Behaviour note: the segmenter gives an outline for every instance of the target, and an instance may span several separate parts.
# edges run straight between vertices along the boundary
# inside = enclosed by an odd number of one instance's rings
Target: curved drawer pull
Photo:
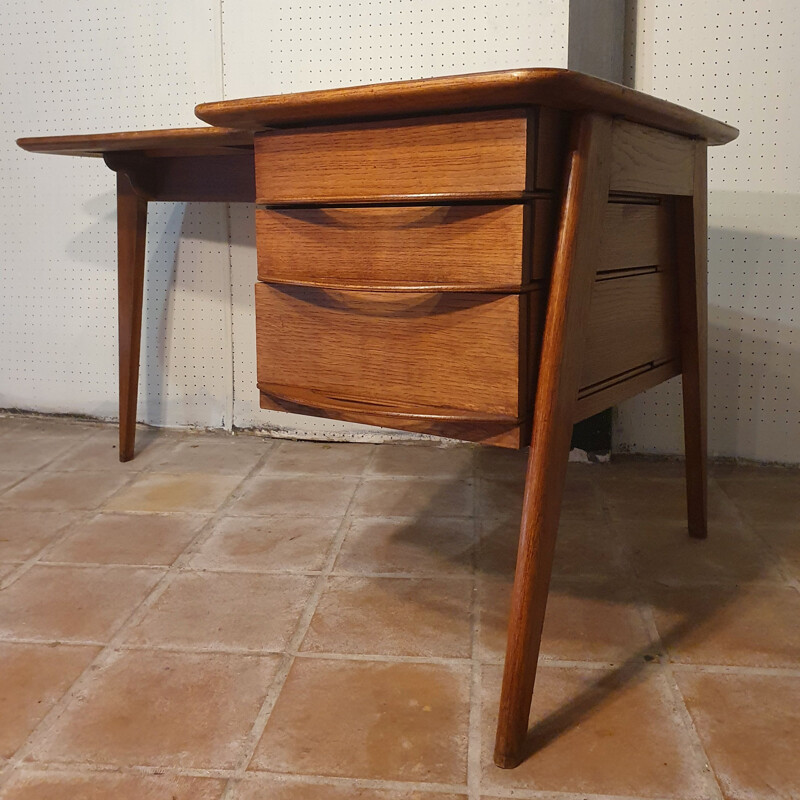
[[[520,420],[511,416],[458,409],[449,409],[420,406],[400,407],[377,402],[330,396],[313,389],[258,382],[258,387],[261,392],[276,401],[319,411],[361,414],[391,418],[414,419],[447,422],[460,422],[480,424],[506,424],[510,426],[519,424]]]

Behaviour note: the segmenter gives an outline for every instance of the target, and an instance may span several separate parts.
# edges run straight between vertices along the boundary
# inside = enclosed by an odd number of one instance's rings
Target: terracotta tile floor
[[[618,458],[610,465],[570,465],[526,761],[513,772],[494,768],[491,753],[526,455],[471,446],[327,444],[141,430],[136,460],[121,466],[116,460],[116,428],[100,424],[0,416],[0,798],[7,800],[482,800],[509,798],[552,800],[798,800],[800,789],[800,471],[724,464],[714,468],[710,486],[711,538],[702,543],[686,537],[681,463]]]

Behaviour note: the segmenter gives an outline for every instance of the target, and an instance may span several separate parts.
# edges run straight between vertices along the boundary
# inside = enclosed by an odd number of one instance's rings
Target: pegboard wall
[[[115,179],[101,160],[27,154],[13,144],[17,136],[194,125],[193,104],[222,93],[219,8],[212,0],[172,3],[161,0],[126,2],[97,0],[76,5],[55,0],[5,0],[0,28],[0,217],[2,296],[0,300],[0,407],[117,417]],[[150,208],[139,418],[160,425],[193,424],[208,426],[230,425],[231,379],[227,217],[224,206],[153,204]]]
[[[693,107],[741,128],[737,141],[709,151],[709,407],[710,449],[713,454],[790,463],[800,463],[800,194],[800,149],[797,145],[800,115],[796,100],[800,86],[800,18],[792,0],[707,0],[701,4],[670,0],[641,0],[628,10],[627,78],[636,88]],[[680,381],[679,377],[619,406],[614,437],[618,447],[641,452],[680,453],[683,447]]]

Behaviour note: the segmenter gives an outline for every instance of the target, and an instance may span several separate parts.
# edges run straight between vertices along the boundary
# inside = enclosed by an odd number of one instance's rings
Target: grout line
[[[259,458],[251,469],[229,493],[226,499],[198,530],[192,540],[145,597],[131,612],[105,644],[102,649],[30,733],[25,741],[8,761],[11,766],[9,775],[28,757],[39,742],[45,740],[54,723],[59,719],[93,677],[97,670],[109,664],[119,651],[119,647],[130,629],[152,606],[163,593],[182,562],[191,557],[193,545],[200,541],[204,541],[213,534],[215,522],[224,516],[225,510],[241,496],[245,485],[270,455],[272,447]],[[152,472],[148,467],[141,472],[132,474],[129,480],[118,491],[140,476]],[[7,776],[3,776],[0,780],[1,789]]]
[[[336,560],[350,526],[350,510],[353,506],[357,494],[364,481],[364,473],[369,465],[376,456],[377,450],[372,451],[355,486],[336,533],[329,547],[327,556],[320,573],[316,578],[315,585],[296,624],[294,632],[290,639],[260,710],[246,739],[245,754],[240,760],[235,771],[235,777],[240,779],[245,776],[254,756],[279,696],[286,682],[297,653],[307,632]],[[230,800],[237,782],[230,780],[220,800]]]
[[[660,658],[654,664],[663,674],[666,687],[668,705],[672,707],[680,720],[681,726],[686,734],[695,757],[702,766],[701,773],[710,796],[707,800],[724,800],[724,796],[718,780],[686,705],[670,667],[667,647],[658,630],[650,603],[642,599],[642,593],[638,591],[641,581],[623,538],[618,545],[621,563],[627,563],[630,572],[634,575],[636,587],[635,604],[641,618],[645,625],[650,641],[656,645]],[[606,495],[598,486],[601,504],[606,523],[613,533],[613,516]],[[646,670],[640,667],[642,675],[646,674]]]
[[[478,475],[476,451],[472,450],[472,472],[473,494],[472,546],[471,551],[472,595],[470,607],[471,635],[470,703],[468,723],[467,766],[467,787],[469,800],[480,800],[482,779],[481,698],[481,666],[479,658],[480,640],[481,609],[479,601],[479,584],[477,571],[478,549],[482,526],[479,519],[478,508],[482,478]]]

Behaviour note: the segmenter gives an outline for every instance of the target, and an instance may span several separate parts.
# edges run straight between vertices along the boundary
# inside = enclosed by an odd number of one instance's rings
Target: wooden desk
[[[512,447],[531,444],[495,753],[498,766],[515,767],[523,755],[573,423],[680,373],[683,377],[689,534],[706,537],[706,149],[735,139],[736,129],[686,109],[601,80],[563,70],[531,69],[204,104],[196,109],[201,120],[228,128],[19,140],[30,151],[102,155],[118,175],[121,380],[121,459],[132,458],[147,199],[255,200],[259,279],[255,292],[258,382],[262,406]]]

